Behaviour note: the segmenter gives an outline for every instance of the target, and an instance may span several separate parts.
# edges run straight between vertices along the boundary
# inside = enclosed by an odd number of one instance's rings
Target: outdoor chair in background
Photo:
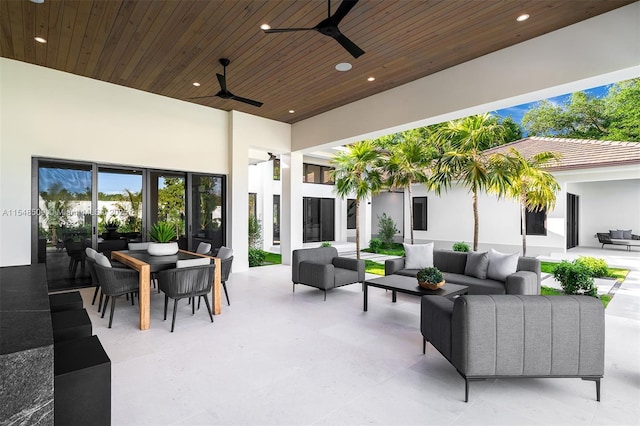
[[[210,243],[200,242],[196,250],[196,253],[208,255],[211,251],[211,249],[212,245]]]
[[[84,275],[85,267],[85,261],[86,257],[84,245],[82,241],[75,241],[70,238],[64,241],[64,246],[68,256],[69,256],[69,264],[68,269],[72,277],[75,277],[77,270],[78,264],[81,264],[81,270]]]

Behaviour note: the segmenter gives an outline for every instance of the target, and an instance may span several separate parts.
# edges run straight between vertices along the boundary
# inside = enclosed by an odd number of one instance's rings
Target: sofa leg
[[[423,354],[426,354],[426,340],[427,342],[426,338],[423,337]]]
[[[600,401],[600,378],[582,378],[582,380],[594,381],[596,386],[596,399],[599,403]]]
[[[293,284],[293,291],[295,294],[295,281]]]
[[[326,301],[326,297],[327,291],[326,290],[327,289],[323,290],[324,294],[324,301]]]
[[[466,403],[468,402],[469,386],[469,381],[465,376],[465,398],[464,402]]]

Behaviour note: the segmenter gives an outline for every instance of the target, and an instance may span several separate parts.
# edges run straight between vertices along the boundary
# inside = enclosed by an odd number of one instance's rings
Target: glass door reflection
[[[185,197],[186,177],[185,173],[165,172],[151,171],[149,174],[150,178],[149,191],[148,227],[158,222],[167,222],[175,228],[177,237],[178,244],[181,249],[187,249],[186,222],[186,202]]]
[[[85,265],[85,247],[91,246],[92,206],[92,165],[69,164],[54,162],[40,162],[38,168],[38,205],[40,213],[38,217],[38,263],[46,262],[49,290],[51,291],[86,286],[91,280]]]
[[[143,180],[142,171],[100,167],[98,171],[97,223],[98,231],[98,250],[109,257],[112,250],[126,250],[128,241],[139,241],[143,240],[142,229],[142,184]]]
[[[211,244],[213,249],[221,247],[224,243],[223,232],[224,227],[223,220],[223,182],[222,177],[216,176],[199,175],[193,174],[191,181],[191,197],[193,207],[191,211],[190,229],[192,236],[191,250],[195,250],[200,242],[206,242]]]

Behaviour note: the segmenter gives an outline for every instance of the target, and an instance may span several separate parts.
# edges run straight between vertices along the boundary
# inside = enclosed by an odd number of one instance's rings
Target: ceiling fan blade
[[[341,21],[358,2],[360,0],[343,0],[338,8],[334,14],[329,18],[327,23],[332,26],[337,26]]]
[[[241,97],[233,95],[229,98],[231,99],[245,103],[258,107],[260,107],[264,104],[261,102]]]
[[[285,32],[306,31],[310,31],[315,29],[313,28],[281,28],[279,29],[273,29],[263,30],[265,34],[266,33],[281,33]]]
[[[223,75],[217,73],[216,75],[222,92],[226,92],[227,91],[226,84],[226,77]]]
[[[360,56],[365,53],[365,52],[349,39],[341,33],[338,36],[334,37],[336,41],[342,45],[354,58],[358,58]]]

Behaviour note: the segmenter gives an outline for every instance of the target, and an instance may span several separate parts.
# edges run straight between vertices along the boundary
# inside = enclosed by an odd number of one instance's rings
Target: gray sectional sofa
[[[446,282],[456,284],[464,285],[469,287],[469,294],[507,294],[536,295],[540,293],[541,273],[539,259],[526,257],[518,257],[516,273],[508,274],[504,280],[491,279],[487,277],[485,267],[485,274],[478,270],[478,265],[474,263],[480,253],[469,253],[435,249],[433,253],[433,265],[439,269],[443,274]],[[385,275],[396,274],[415,277],[419,269],[405,269],[405,258],[398,258],[385,261]]]
[[[468,399],[470,381],[492,378],[543,377],[565,377],[596,381],[596,399],[600,401],[600,381],[604,372],[604,308],[599,299],[587,296],[464,295],[454,301],[438,296],[423,296],[421,302],[421,332],[423,336],[423,354],[428,341],[451,363],[465,380],[465,403]]]

